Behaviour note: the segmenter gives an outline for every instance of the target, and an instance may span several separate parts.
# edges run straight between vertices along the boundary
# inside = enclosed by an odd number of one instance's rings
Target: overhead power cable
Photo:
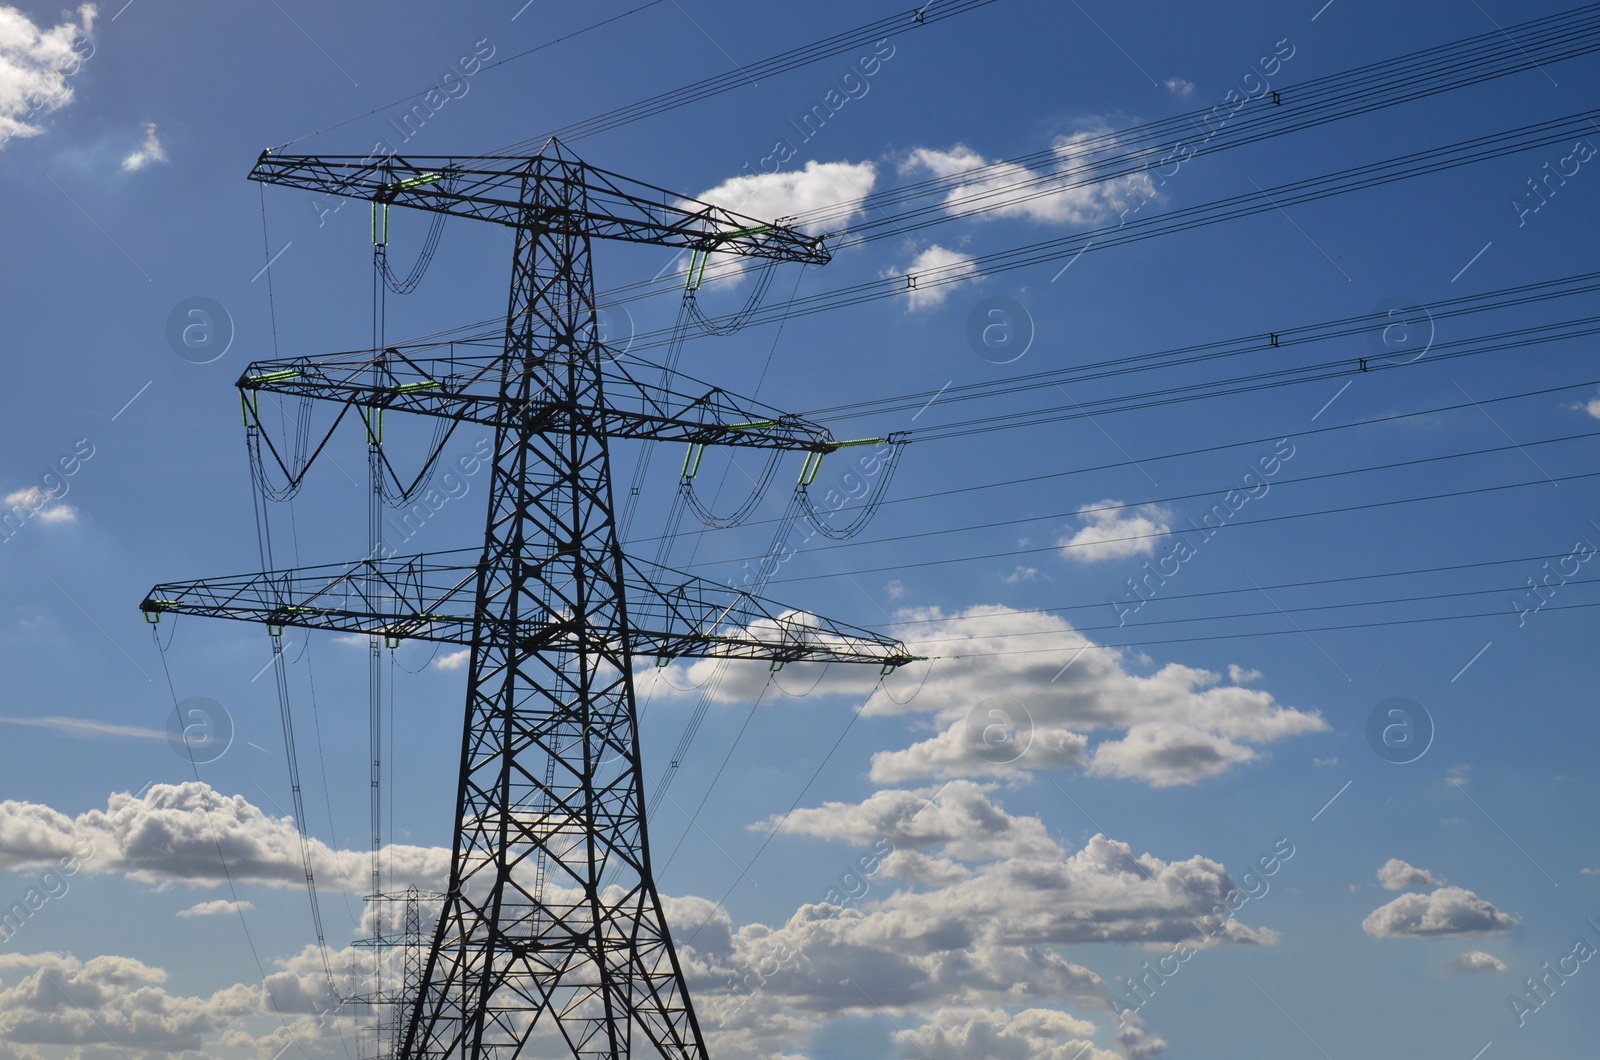
[[[1183,593],[1162,593],[1142,600],[1144,605],[1156,604],[1167,605],[1175,602],[1263,592],[1347,584],[1362,581],[1385,580],[1513,565],[1524,566],[1558,561],[1571,555],[1570,551],[1424,567],[1411,567],[1374,573],[1350,575]],[[1106,600],[1090,603],[1061,605],[1037,608],[1008,608],[1001,612],[961,616],[964,623],[1009,619],[1019,615],[1061,615],[1076,611],[1098,610],[1111,606]],[[908,630],[918,626],[943,624],[951,620],[951,615],[941,615],[935,618],[897,619],[892,623],[896,630]],[[1527,591],[1526,584],[1509,591]],[[1085,631],[1091,627],[1073,627]]]
[[[1134,631],[1149,627],[1216,623],[1238,619],[1309,614],[1314,612],[1384,607],[1401,604],[1432,602],[1498,594],[1529,593],[1527,586],[1496,586],[1491,588],[1402,596],[1381,597],[1365,600],[1268,608],[1256,611],[1210,614],[1147,620],[1136,622],[1073,626],[1070,631],[1078,633],[1094,633],[1115,630]],[[940,644],[979,642],[992,640],[1019,641],[1040,637],[1060,636],[1065,630],[1057,628],[964,636],[936,637],[915,641],[918,651],[931,649]],[[1582,587],[1600,584],[1600,579],[1568,579],[1561,587]],[[1418,617],[1417,621],[1455,617],[1450,614]],[[1510,609],[1499,613],[1517,613]]]
[[[901,234],[915,227],[1014,209],[1028,202],[1145,172],[1163,181],[1196,156],[1227,150],[1556,63],[1600,49],[1600,5],[1589,6],[1493,31],[1277,89],[1265,85],[1236,111],[1219,118],[1216,105],[1127,128],[1074,137],[1046,148],[868,194],[863,200],[824,206],[795,216],[791,223],[816,232],[843,227],[856,215],[884,211],[884,216],[856,223],[851,237],[864,240]],[[655,294],[672,283],[658,277],[603,292],[607,305]],[[707,280],[733,276],[736,266],[710,268]],[[894,213],[888,209],[921,199],[935,202]]]
[[[570,143],[759,81],[785,72],[871,44],[909,30],[940,22],[989,5],[996,0],[950,0],[946,2],[928,3],[741,66],[733,69],[558,128],[508,145],[496,153],[514,154],[538,147],[553,138]]]
[[[844,219],[859,210],[883,208],[982,184],[982,197],[963,197],[960,210],[948,211],[943,202],[865,222],[854,235],[862,241],[897,233],[932,210],[936,221],[954,221],[978,212],[1003,211],[1043,194],[1050,195],[1159,166],[1172,150],[1192,144],[1197,133],[1207,154],[1481,82],[1590,52],[1600,45],[1600,4],[1579,8],[1333,74],[1262,93],[1213,132],[1205,120],[1214,108],[1204,108],[1126,129],[1097,134],[1072,143],[1074,153],[1115,152],[1074,167],[1070,173],[1030,169],[1059,159],[1055,146],[875,193],[861,203],[824,207],[793,218],[793,224],[814,226]],[[676,277],[658,277],[608,289],[599,298],[601,306],[614,306],[681,289]],[[772,307],[778,315],[766,315],[752,323],[770,323],[794,301]],[[499,325],[491,318],[461,327],[466,330]],[[1003,183],[1020,168],[1029,172],[1021,182]],[[591,29],[653,5],[647,4],[587,28]],[[707,271],[707,280],[731,274],[714,266]],[[502,65],[539,49],[535,48],[487,67]],[[651,332],[641,338],[658,345],[662,336]],[[532,138],[524,143],[542,143],[544,138]]]
[[[998,520],[959,526],[934,528],[882,538],[850,541],[850,545],[899,544],[910,540],[1045,521],[1100,515],[1203,498],[1220,498],[1230,491],[1253,489],[1235,481],[1225,485],[1178,494],[1127,502],[1106,502],[1079,507],[1068,511]],[[1336,470],[1287,479],[1263,478],[1262,483],[1268,490],[1294,485],[1508,452],[1600,437],[1600,431],[1590,431],[1550,438],[1517,442],[1471,450]],[[961,492],[1032,483],[1059,476],[1065,473],[1050,473],[973,487]],[[911,503],[915,501],[946,498],[953,491],[926,494],[879,503]],[[836,544],[818,546],[810,551],[821,552],[849,546]]]
[[[1328,198],[1383,186],[1537,148],[1567,143],[1593,134],[1600,107],[1557,118],[1452,143],[1269,188],[1259,189],[1190,207],[958,260],[913,274],[890,275],[800,297],[788,303],[765,307],[753,314],[745,326],[756,326],[787,317],[799,317],[965,281],[979,275],[996,275],[1086,253],[1139,242]],[[646,350],[670,340],[670,332],[658,330],[637,334],[632,350]],[[840,241],[835,251],[872,240],[872,235]]]
[[[569,41],[612,23],[665,2],[667,0],[649,0],[638,6],[522,51],[490,64],[480,66],[476,71],[480,73],[503,66],[558,44]],[[436,84],[423,89],[394,99],[353,117],[329,125],[286,142],[272,149],[279,152],[284,148],[382,112],[400,104],[423,98],[433,92],[441,91],[444,86]]]
[[[1561,476],[1553,476],[1471,488],[1332,507],[1249,519],[1234,519],[1217,527],[1197,528],[1175,528],[1161,533],[1135,534],[1103,539],[1097,544],[1105,544],[1159,539],[1174,534],[1212,533],[1244,527],[1256,527],[1274,523],[1494,493],[1523,488],[1557,485],[1563,482],[1582,481],[1600,477],[1600,472],[1587,472]],[[771,578],[768,584],[802,581],[813,582],[822,578],[843,577],[997,559],[1006,559],[1059,551],[1066,546],[1055,544],[955,557],[908,561],[887,565],[842,571],[823,571],[783,578]],[[720,564],[748,562],[756,557],[735,557]],[[695,564],[688,568],[707,567],[712,564]]]
[[[1115,356],[993,380],[857,401],[811,409],[805,414],[811,419],[834,420],[884,416],[922,409],[937,397],[940,407],[980,398],[985,400],[1013,393],[1037,392],[1055,385],[1069,385],[1258,353],[1279,357],[1293,347],[1361,335],[1382,337],[1382,332],[1398,323],[1393,311],[1381,308],[1362,314],[1135,354]],[[1425,319],[1434,330],[1441,321],[1539,304],[1600,292],[1600,270],[1536,281],[1439,300],[1398,319],[1400,323],[1421,328]],[[1369,356],[1369,362],[1416,361],[1424,353],[1404,354],[1397,352]]]
[[[934,212],[958,212],[964,215],[1010,209],[1033,200],[1143,172],[1172,177],[1193,158],[1246,145],[1531,70],[1600,49],[1600,6],[1593,5],[1469,38],[1276,89],[1261,76],[1255,79],[1262,86],[1220,115],[1225,103],[1122,129],[1064,139],[1046,149],[870,194],[856,208],[853,204],[825,207],[796,216],[795,223],[817,230],[847,223],[853,214],[939,197],[933,204],[861,222],[852,229],[855,236],[886,226],[902,233],[912,218]]]
[[[1106,649],[1139,648],[1161,645],[1284,636],[1302,636],[1313,633],[1353,630],[1368,630],[1393,626],[1408,626],[1484,618],[1505,618],[1510,612],[1501,610],[1357,622],[1332,625],[1185,636],[1089,645],[1085,647]],[[936,656],[935,661],[975,658],[991,659],[997,656],[1035,654],[1065,655],[1073,651],[1074,647],[1053,647],[991,650],[971,653],[954,653]],[[1571,604],[1547,604],[1540,612],[1586,611],[1600,606],[1600,602]]]

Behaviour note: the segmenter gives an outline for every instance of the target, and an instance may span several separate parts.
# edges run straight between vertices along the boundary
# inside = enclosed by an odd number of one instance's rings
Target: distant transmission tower
[[[264,622],[275,635],[290,626],[466,645],[470,663],[450,880],[418,981],[399,986],[413,998],[398,1053],[406,1058],[556,1056],[705,1058],[706,1050],[651,872],[634,688],[636,662],[694,658],[871,662],[887,671],[912,659],[901,644],[674,571],[648,577],[620,548],[613,511],[609,445],[613,438],[805,451],[815,459],[841,446],[824,428],[712,389],[692,397],[634,379],[598,340],[589,245],[600,238],[819,265],[830,258],[821,241],[601,171],[571,157],[553,142],[534,158],[260,157],[251,179],[372,201],[375,219],[392,204],[498,223],[515,230],[515,252],[503,352],[412,347],[251,364],[239,382],[253,439],[261,432],[261,392],[332,401],[357,410],[375,439],[385,411],[413,413],[492,427],[495,453],[482,551],[423,554],[156,586],[141,605],[152,621],[167,612]]]

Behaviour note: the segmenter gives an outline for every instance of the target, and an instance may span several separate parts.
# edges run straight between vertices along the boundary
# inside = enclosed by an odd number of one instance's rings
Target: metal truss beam
[[[459,550],[157,585],[140,605],[153,619],[165,614],[223,618],[255,623],[470,646],[474,631],[476,582],[482,567],[475,552]],[[698,658],[758,660],[779,663],[818,661],[902,665],[917,658],[900,642],[854,626],[827,620],[669,568],[653,580],[625,556],[623,581],[630,603],[631,650],[636,657],[661,659]],[[618,651],[619,645],[597,642],[573,621],[571,586],[544,582],[542,573],[535,574],[552,606],[542,612],[520,615],[516,628],[486,617],[483,631],[497,643],[553,652]],[[541,573],[549,564],[535,564]]]

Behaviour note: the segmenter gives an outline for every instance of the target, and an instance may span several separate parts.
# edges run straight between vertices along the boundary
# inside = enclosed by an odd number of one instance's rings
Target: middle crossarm
[[[374,410],[392,410],[500,427],[531,427],[546,432],[586,431],[600,425],[609,437],[828,452],[839,445],[826,428],[712,387],[684,394],[682,382],[672,388],[635,379],[635,373],[660,372],[658,367],[634,359],[608,361],[602,368],[607,407],[597,416],[592,410],[573,410],[553,392],[541,392],[526,402],[507,402],[499,391],[504,355],[486,352],[475,344],[458,343],[415,350],[400,348],[252,363],[238,382],[248,422],[259,417],[259,394],[268,393],[327,400]]]

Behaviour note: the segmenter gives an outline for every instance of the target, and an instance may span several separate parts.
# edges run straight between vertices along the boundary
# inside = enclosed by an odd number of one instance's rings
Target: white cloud
[[[1145,1030],[1139,1017],[1136,1013],[1123,1013],[1117,1036],[1119,1044],[1127,1060],[1155,1060],[1166,1048],[1167,1042]]]
[[[822,1019],[888,1015],[905,1030],[921,1016],[934,1026],[917,1030],[974,1045],[994,1029],[991,1020],[968,1031],[954,1013],[1002,1007],[1037,1012],[1018,1028],[1041,1032],[1047,1027],[1087,1039],[1089,1023],[1066,1010],[1110,1012],[1111,990],[1094,972],[1063,957],[1056,947],[1071,940],[1050,934],[1075,915],[1069,934],[1092,937],[1096,919],[1061,889],[1061,879],[1046,885],[1026,872],[980,874],[935,893],[931,902],[903,890],[866,909],[805,904],[782,926],[751,924],[735,930],[725,911],[700,898],[668,901],[667,916],[674,923],[705,926],[680,931],[680,956],[699,1004],[701,1024],[712,1029],[718,1054],[769,1057],[796,1055]],[[1137,1027],[1119,1035],[1126,1056],[1154,1057],[1163,1045]],[[989,1060],[989,1056],[1056,1056],[1057,1053],[929,1051],[929,1055]],[[1041,1034],[988,1043],[989,1048],[1049,1048]],[[1043,917],[1011,915],[1018,901],[1032,914],[1066,897],[1070,913]],[[1135,901],[1167,907],[1171,900],[1148,887]],[[1271,941],[1275,935],[1245,932],[1229,941]],[[1186,921],[1175,930],[1195,932]]]
[[[904,173],[925,172],[954,184],[944,199],[945,211],[955,216],[977,213],[983,218],[1022,218],[1041,223],[1080,225],[1104,223],[1141,203],[1159,198],[1153,179],[1146,173],[1134,173],[1108,181],[1093,182],[1087,166],[1100,156],[1118,150],[1117,138],[1108,136],[1110,129],[1100,128],[1056,139],[1049,162],[1036,170],[1007,162],[993,162],[961,144],[947,150],[920,148],[912,152],[901,168]]]
[[[1589,867],[1584,867],[1580,869],[1580,875],[1600,876],[1600,869]]]
[[[960,780],[938,789],[878,791],[858,804],[835,802],[797,811],[781,824],[782,831],[853,844],[857,851],[838,855],[835,871],[817,873],[838,889],[818,903],[803,905],[782,925],[734,924],[725,907],[696,897],[664,899],[691,988],[720,1055],[775,1057],[802,1054],[808,1036],[823,1018],[888,1015],[902,1029],[901,1044],[922,1047],[928,1056],[983,1060],[993,1057],[1070,1058],[1095,1036],[1095,1025],[1082,1014],[1112,1012],[1113,990],[1093,972],[1066,959],[1062,947],[1092,942],[1163,946],[1276,944],[1277,933],[1230,918],[1228,900],[1235,884],[1226,866],[1200,855],[1168,862],[1098,834],[1072,855],[1048,835],[1040,818],[1011,814],[980,785]],[[1165,1045],[1130,1018],[1116,1034],[1123,1057],[1155,1058]],[[1067,1040],[1077,1041],[1071,1052],[1058,1052]]]
[[[874,163],[823,162],[809,161],[802,170],[736,176],[696,196],[698,200],[759,221],[769,222],[828,210],[826,219],[802,225],[801,230],[810,235],[842,232],[861,209],[862,202],[871,192],[878,176]]]
[[[467,666],[470,660],[470,649],[461,649],[441,656],[434,663],[435,667],[441,670],[451,671],[463,669]]]
[[[1014,817],[989,800],[986,788],[969,781],[955,781],[943,787],[920,790],[880,790],[861,803],[829,802],[820,807],[796,809],[781,821],[780,832],[840,840],[867,847],[881,838],[899,851],[936,849],[961,861],[996,860],[1019,857],[1046,857],[1060,855],[1060,847],[1049,837],[1040,818]],[[767,831],[779,822],[768,820],[751,827]]]
[[[1083,766],[1098,774],[1136,779],[1157,786],[1191,784],[1260,757],[1254,746],[1329,729],[1319,713],[1284,706],[1265,690],[1222,684],[1221,674],[1177,664],[1164,665],[1145,677],[1127,671],[1122,651],[1097,645],[1058,616],[983,604],[950,616],[933,607],[899,611],[893,631],[916,654],[933,660],[909,664],[881,685],[873,668],[800,663],[783,670],[793,687],[866,697],[863,713],[921,715],[937,734],[905,748],[880,751],[873,757],[870,776],[878,783],[988,776],[1021,779],[1031,770]],[[729,663],[712,692],[718,702],[748,704],[767,687],[769,674],[765,665]],[[708,660],[666,667],[665,676],[678,689],[706,686],[719,663]],[[1014,738],[1001,742],[1003,754],[989,738],[993,709],[1002,709]],[[661,683],[654,695],[676,694]]]
[[[788,223],[789,219],[811,214],[811,219],[795,226],[809,236],[841,234],[862,210],[863,202],[876,184],[877,170],[875,163],[823,162],[811,161],[798,171],[737,175],[695,197],[701,203],[709,203],[756,221]],[[720,254],[712,260],[703,277],[706,286],[722,280],[732,283],[741,279],[752,262],[742,255]],[[686,273],[690,263],[689,254],[679,258],[678,268]],[[677,205],[696,210],[696,203],[680,200]]]
[[[176,916],[186,918],[235,914],[241,912],[247,912],[255,908],[251,902],[247,901],[213,900],[199,903],[178,912]]]
[[[1593,418],[1600,419],[1600,395],[1591,398],[1585,403],[1575,407],[1581,409]]]
[[[262,1013],[262,988],[235,984],[205,996],[182,996],[166,992],[167,972],[125,956],[98,956],[85,961],[68,954],[0,954],[0,972],[23,972],[21,978],[0,991],[0,1039],[19,1046],[76,1046],[110,1040],[121,1050],[134,1050],[146,1057],[172,1055],[201,1050],[215,1036],[241,1018]]]
[[[1153,553],[1158,540],[1170,532],[1170,512],[1158,505],[1125,506],[1119,501],[1108,499],[1079,508],[1080,518],[1085,525],[1070,537],[1063,537],[1058,542],[1066,557],[1080,562],[1091,563]]]
[[[1164,81],[1163,86],[1176,96],[1183,99],[1191,98],[1195,92],[1196,86],[1191,82],[1180,77],[1173,77]]]
[[[1313,757],[1313,765],[1319,767],[1334,766],[1339,764],[1339,759],[1334,755],[1329,757]]]
[[[1447,975],[1505,974],[1509,967],[1499,959],[1490,954],[1480,951],[1469,951],[1458,955],[1446,965],[1444,970]]]
[[[991,727],[985,710],[975,726],[964,719],[905,749],[876,752],[872,759],[871,778],[879,784],[926,778],[945,778],[990,775],[1020,775],[1024,770],[1065,768],[1084,765],[1088,758],[1088,737],[1066,728],[1036,726],[1015,735],[1007,733],[986,743],[983,733]],[[1004,752],[1007,742],[1018,751],[1014,758]],[[1005,713],[1005,707],[993,707]]]
[[[1377,878],[1386,890],[1403,890],[1411,888],[1441,887],[1447,881],[1430,871],[1415,867],[1398,858],[1390,858],[1377,872]]]
[[[1040,576],[1037,568],[1029,566],[1018,565],[1009,573],[1001,577],[1006,584],[1017,584],[1036,580]]]
[[[1026,1009],[1013,1013],[994,1008],[934,1010],[920,1027],[897,1030],[895,1038],[909,1056],[938,1057],[942,1060],[1080,1060],[1119,1060],[1119,1053],[1096,1048],[1091,1041],[1097,1027],[1091,1022],[1053,1009]]]
[[[45,524],[74,523],[77,518],[77,510],[69,505],[53,503],[53,495],[37,486],[30,486],[4,495],[4,505],[12,509],[23,508]]]
[[[141,146],[123,159],[121,167],[125,172],[135,172],[154,162],[167,162],[167,157],[156,133],[156,125],[152,123],[144,123],[144,138]]]
[[[1237,685],[1244,685],[1260,679],[1263,675],[1261,671],[1242,667],[1235,664],[1228,664],[1227,671],[1231,682]]]
[[[1132,725],[1124,738],[1102,742],[1096,750],[1089,770],[1098,775],[1146,781],[1158,787],[1190,783],[1226,772],[1234,766],[1256,760],[1258,752],[1227,737],[1198,727],[1171,722],[1143,722]]]
[[[70,103],[74,94],[68,78],[81,66],[82,56],[73,52],[73,45],[91,30],[96,12],[94,4],[79,6],[76,17],[48,29],[41,29],[16,7],[0,5],[0,146],[13,137],[32,137],[44,132],[37,119]]]
[[[864,709],[869,713],[920,713],[932,715],[940,734],[903,750],[881,751],[873,757],[872,777],[881,783],[920,777],[1015,776],[1026,770],[1084,764],[1094,773],[1141,780],[1156,786],[1192,783],[1256,758],[1252,745],[1328,729],[1320,715],[1281,706],[1268,691],[1220,684],[1220,674],[1171,663],[1144,677],[1127,672],[1121,652],[1098,646],[1058,616],[1015,611],[987,604],[947,617],[936,608],[902,612],[911,623],[896,629],[916,654],[937,657],[937,678],[918,686],[920,663],[873,695]],[[999,691],[1021,704],[1032,727],[1025,740],[1019,734],[1015,746],[1027,748],[1014,762],[996,762],[975,739],[974,718]],[[1097,746],[1089,738],[1098,731],[1107,734]]]
[[[1503,932],[1520,923],[1517,918],[1499,911],[1491,903],[1460,887],[1441,887],[1429,894],[1406,894],[1375,910],[1364,919],[1362,926],[1365,933],[1378,938],[1406,937],[1411,938],[1469,936]]]
[[[905,589],[903,584],[900,580],[896,579],[886,583],[885,590],[890,601],[897,601],[905,597]]]
[[[305,883],[299,836],[292,818],[272,818],[240,796],[225,797],[201,782],[153,785],[141,798],[124,793],[111,794],[106,809],[92,809],[73,819],[38,804],[13,801],[0,802],[0,870],[43,865],[79,851],[84,872],[120,873],[143,883],[218,886],[228,879],[219,860],[219,848],[234,882],[294,888]],[[365,886],[369,852],[335,850],[313,837],[309,842],[313,869],[324,886],[358,891]],[[447,878],[448,849],[390,845],[382,856],[393,859],[396,882],[436,888]]]
[[[1010,814],[978,784],[962,781],[937,789],[878,792],[860,804],[832,803],[797,811],[784,831],[858,844],[888,837],[897,849],[870,878],[871,891],[851,906],[803,905],[783,923],[735,926],[723,906],[695,896],[663,896],[686,973],[717,1055],[755,1057],[798,1056],[820,1021],[888,1013],[901,1026],[903,1046],[941,1044],[933,1056],[1110,1060],[1117,1054],[1090,1044],[1102,1027],[1083,1014],[1110,1013],[1111,990],[1094,972],[1065,958],[1059,948],[1077,942],[1167,943],[1200,937],[1234,885],[1226,867],[1202,856],[1167,861],[1098,835],[1070,857],[1037,817]],[[165,972],[126,958],[0,954],[0,1051],[111,1038],[138,1060],[203,1050],[209,1055],[274,1055],[292,1042],[324,1044],[351,1030],[356,1019],[347,1009],[324,1021],[315,1015],[333,1005],[317,948],[312,944],[276,963],[263,985],[235,985],[195,998],[167,992]],[[169,846],[172,865],[194,857],[188,822],[163,818],[160,811],[205,806],[239,881],[274,883],[297,872],[299,860],[269,870],[260,837],[288,826],[197,784],[153,788],[149,801],[114,796],[109,810],[70,818],[31,804],[0,804],[0,839],[31,813],[38,849],[56,834],[94,834],[103,845],[84,870],[156,873],[154,847]],[[1164,1044],[1133,1022],[1115,1031],[1121,1056],[1154,1058]],[[1230,920],[1214,944],[1271,944],[1276,933]],[[348,948],[331,954],[335,977],[351,976],[371,952]],[[224,915],[250,905],[215,899],[189,907],[181,917]],[[210,869],[172,873],[170,863],[160,881],[210,882]],[[747,1002],[728,985],[764,968]],[[280,1013],[286,1021],[256,1036],[254,1019]],[[377,925],[369,905],[359,930]],[[61,1004],[52,984],[59,984],[74,1004]],[[253,847],[240,833],[251,830],[259,837]]]
[[[886,270],[879,275],[884,279],[905,277],[909,310],[915,311],[937,307],[946,300],[954,283],[977,274],[978,270],[973,257],[931,243],[906,268]]]
[[[1129,845],[1097,834],[1071,856],[1048,835],[1040,818],[1013,816],[972,782],[953,782],[932,803],[928,799],[941,789],[878,791],[860,804],[833,803],[792,813],[781,830],[895,851],[877,871],[885,878],[898,875],[894,859],[909,851],[973,867],[937,891],[898,890],[873,901],[865,912],[894,921],[896,931],[971,938],[993,932],[1010,944],[1044,945],[1094,941],[1169,942],[1203,937],[1197,918],[1212,913],[1235,884],[1224,865],[1200,856],[1168,863],[1148,853],[1136,856]],[[1273,933],[1244,929],[1224,941],[1255,942],[1275,940]]]

